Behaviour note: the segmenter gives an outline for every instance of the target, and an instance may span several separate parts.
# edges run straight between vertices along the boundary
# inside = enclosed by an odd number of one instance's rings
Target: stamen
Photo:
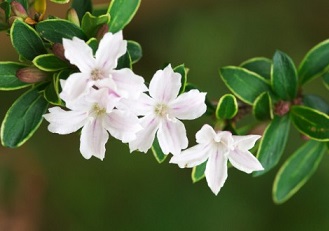
[[[100,107],[99,104],[95,104],[93,105],[92,114],[96,115],[94,116],[99,116],[106,113],[106,109],[104,107]]]
[[[163,117],[168,114],[168,107],[167,105],[162,103],[158,103],[155,107],[154,110],[155,114],[161,117]]]
[[[103,74],[102,70],[95,68],[97,69],[93,69],[91,72],[91,79],[95,81],[98,80],[103,79]]]

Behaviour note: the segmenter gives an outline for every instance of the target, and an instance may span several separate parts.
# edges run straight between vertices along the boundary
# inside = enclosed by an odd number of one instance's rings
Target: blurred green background
[[[151,154],[129,153],[128,147],[113,139],[108,141],[106,157],[103,162],[97,159],[85,160],[79,152],[79,134],[64,136],[49,133],[45,121],[34,136],[21,148],[15,150],[0,148],[0,230],[160,230],[194,230],[198,231],[227,230],[329,230],[329,214],[328,155],[325,156],[318,170],[308,183],[291,199],[283,205],[275,205],[271,198],[272,185],[277,168],[258,178],[254,178],[233,168],[229,169],[229,177],[218,196],[214,196],[204,181],[192,185],[190,175],[191,169],[181,169],[166,162],[159,165]],[[228,91],[220,80],[218,74],[218,68],[227,65],[238,65],[245,60],[257,56],[271,57],[277,48],[290,55],[297,65],[310,48],[329,37],[329,21],[328,16],[329,4],[328,0],[264,0],[179,0],[143,0],[137,15],[124,31],[125,38],[138,41],[143,46],[144,58],[134,66],[134,71],[149,80],[155,71],[168,61],[174,66],[183,63],[190,68],[189,80],[208,93],[209,98],[217,99]],[[17,55],[10,46],[10,39],[2,32],[0,47],[0,61],[16,60]],[[3,119],[8,108],[22,91],[0,93],[0,118]],[[194,134],[205,123],[212,123],[208,118],[202,118],[195,121],[186,123],[189,133],[190,143],[194,143]],[[328,93],[317,79],[306,86],[305,91],[317,93],[328,99]],[[288,140],[288,147],[281,163],[300,143],[298,133],[292,129],[292,135],[296,138]],[[67,5],[48,4],[48,13],[64,16]],[[108,1],[94,1],[98,3],[105,3]]]

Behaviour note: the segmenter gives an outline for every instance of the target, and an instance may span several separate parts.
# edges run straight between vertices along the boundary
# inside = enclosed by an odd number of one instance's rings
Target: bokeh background
[[[277,168],[258,178],[254,178],[233,168],[229,169],[229,178],[218,196],[214,196],[208,188],[205,181],[193,184],[190,177],[190,169],[181,169],[166,162],[159,165],[151,154],[129,153],[128,147],[113,139],[108,142],[106,157],[103,162],[95,158],[86,161],[79,152],[79,134],[63,136],[49,133],[45,121],[34,136],[22,147],[15,150],[0,147],[0,230],[54,230],[87,230],[194,230],[198,231],[229,230],[329,230],[329,212],[328,155],[325,156],[318,170],[307,184],[291,199],[283,205],[275,205],[271,198],[272,185]],[[218,76],[218,68],[227,65],[238,65],[245,60],[257,56],[272,57],[275,50],[279,49],[289,54],[297,64],[311,47],[329,37],[329,20],[328,16],[329,4],[328,0],[205,0],[201,1],[193,0],[143,0],[137,15],[124,31],[125,38],[138,41],[143,46],[144,58],[134,66],[134,71],[149,80],[155,71],[160,68],[167,62],[177,65],[183,63],[190,68],[189,81],[194,83],[201,89],[208,92],[209,97],[215,99],[228,92]],[[10,38],[3,32],[0,36],[0,61],[17,60],[17,55],[10,45]],[[0,118],[3,119],[6,111],[22,91],[0,93]],[[202,118],[186,124],[192,144],[195,132],[205,123],[212,123],[208,118]],[[328,95],[319,81],[312,81],[304,90],[308,92],[318,93],[328,100]],[[298,132],[292,130],[293,139],[289,139],[287,150],[280,164],[300,144]],[[68,5],[60,6],[48,3],[48,14],[64,16]],[[95,3],[107,3],[107,1],[95,1]]]

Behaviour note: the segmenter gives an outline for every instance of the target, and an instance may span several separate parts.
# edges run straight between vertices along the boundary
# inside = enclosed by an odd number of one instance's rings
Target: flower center
[[[161,117],[163,117],[168,114],[168,107],[167,105],[162,103],[158,103],[155,107],[154,110],[155,114]]]
[[[106,113],[106,109],[104,107],[100,107],[100,105],[98,104],[94,104],[92,110],[92,115],[96,116],[94,117],[100,116]]]
[[[94,68],[91,72],[91,79],[95,81],[98,80],[103,79],[104,75],[103,71],[97,68],[95,70]]]

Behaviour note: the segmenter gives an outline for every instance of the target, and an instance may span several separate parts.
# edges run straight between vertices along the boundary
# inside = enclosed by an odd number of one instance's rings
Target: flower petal
[[[137,115],[138,116],[143,116],[151,114],[153,114],[155,101],[147,95],[144,93],[140,95],[140,96],[137,100],[121,99],[118,105],[116,106],[120,109],[127,111],[129,111]]]
[[[206,93],[201,93],[197,90],[191,90],[191,91],[184,93],[180,95],[169,104],[169,106],[171,110],[171,116],[173,116],[179,119],[188,120],[196,119],[205,113],[207,108],[205,102],[205,97]]]
[[[181,121],[177,120],[172,121],[172,120],[167,119],[163,119],[161,123],[160,124],[159,129],[157,135],[159,143],[160,146],[164,154],[173,153],[171,154],[176,155],[180,153],[182,149],[183,149],[187,148],[188,144],[188,140],[186,134],[185,126],[184,125]]]
[[[116,90],[119,95],[124,98],[135,99],[137,99],[143,92],[147,91],[147,88],[144,83],[144,79],[142,77],[135,74],[130,69],[126,68],[118,70],[116,70],[111,72],[111,74],[112,78],[116,85]]]
[[[167,103],[176,98],[179,92],[179,90],[181,86],[181,75],[177,73],[174,72],[170,64],[163,70],[158,70],[154,75],[150,82],[149,88],[150,96],[155,99],[163,103]]]
[[[109,137],[108,133],[107,132],[102,126],[102,121],[98,119],[92,118],[91,117],[87,123],[86,123],[81,132],[80,143],[80,151],[84,158],[89,159],[93,156],[94,156],[102,160],[104,160],[103,159],[105,155],[105,145]]]
[[[217,195],[224,184],[227,178],[227,160],[224,154],[218,149],[210,155],[206,166],[205,173],[206,178],[208,185],[214,194]]]
[[[228,156],[229,160],[233,166],[241,171],[248,173],[250,173],[254,171],[257,171],[264,170],[264,169],[260,163],[254,155],[248,151],[242,151],[238,149],[234,149],[236,150],[231,151]]]
[[[88,115],[86,112],[76,111],[65,111],[59,107],[52,107],[54,108],[49,108],[49,113],[45,114],[43,117],[50,123],[48,126],[48,130],[51,132],[61,134],[67,134],[72,133],[76,131],[82,127],[86,122]]]
[[[216,134],[214,130],[210,125],[206,124],[196,133],[196,142],[200,144],[207,144],[211,142],[213,142],[214,138],[215,138]]]
[[[142,126],[139,123],[138,117],[131,113],[125,112],[118,110],[114,110],[108,115],[104,118],[103,123],[105,129],[108,130],[111,135],[117,139],[121,140],[124,143],[126,143],[136,139],[136,133],[141,130],[142,130]]]
[[[239,150],[246,151],[254,147],[255,143],[261,136],[257,135],[252,135],[238,136],[234,136],[234,135],[232,136],[234,141],[234,146],[238,148]]]
[[[130,142],[129,144],[130,152],[135,151],[133,150],[138,150],[146,153],[151,147],[153,143],[155,136],[156,131],[158,130],[159,122],[157,118],[156,119],[153,115],[149,115],[144,117],[140,120],[140,124],[142,125],[143,129],[136,134],[136,139]]]
[[[93,58],[92,49],[82,40],[76,37],[75,37],[71,40],[63,38],[63,44],[65,52],[64,54],[66,58],[70,61],[70,63],[78,67],[80,71],[84,73],[89,74],[91,70],[95,67],[95,59]]]
[[[194,146],[183,151],[179,154],[175,155],[171,158],[170,163],[174,163],[179,165],[180,168],[190,168],[201,164],[207,160],[209,156],[210,152],[209,146],[210,145],[206,146],[200,144],[198,144]]]
[[[75,100],[81,96],[85,94],[88,94],[89,90],[89,87],[91,87],[93,83],[91,83],[93,82],[88,80],[89,76],[85,74],[81,73],[74,73],[69,76],[69,78],[65,81],[61,81],[63,88],[62,92],[60,94],[61,99],[63,99],[66,103],[70,103],[70,102]]]
[[[113,69],[117,66],[117,62],[120,57],[126,53],[127,49],[127,41],[123,39],[122,31],[116,32],[118,33],[113,34],[109,32],[104,35],[100,42],[97,50],[95,56],[97,64],[96,65],[100,68],[104,70],[111,70]]]

